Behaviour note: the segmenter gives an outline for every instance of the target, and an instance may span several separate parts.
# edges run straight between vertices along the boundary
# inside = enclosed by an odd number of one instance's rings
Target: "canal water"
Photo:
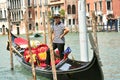
[[[97,33],[98,37],[98,41],[100,56],[102,63],[103,66],[102,67],[104,75],[104,80],[120,80],[120,32],[99,32]],[[15,56],[13,57],[14,59],[14,71],[11,71],[10,68],[10,55],[8,51],[6,49],[7,35],[3,36],[0,36],[0,80],[32,80],[32,76],[30,72],[23,68],[20,63],[16,60]],[[72,57],[72,55],[75,59],[80,60],[80,51],[79,47],[80,49],[79,42],[79,34],[77,33],[68,33],[70,34],[66,35],[66,48],[67,46],[71,47],[72,51],[72,52],[69,57]],[[89,44],[89,58],[90,56],[89,60],[91,60],[92,56],[91,46]],[[37,80],[50,80],[48,79],[47,79],[41,76],[37,76]],[[41,38],[30,38],[32,39],[36,39],[42,42],[43,38],[44,37],[39,37]],[[22,35],[22,37],[25,37],[25,35]]]

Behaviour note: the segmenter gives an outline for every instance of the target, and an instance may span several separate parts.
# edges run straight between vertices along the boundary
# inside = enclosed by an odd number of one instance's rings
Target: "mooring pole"
[[[8,20],[7,18],[8,22],[8,29],[9,27],[8,32],[9,44],[10,45],[9,50],[10,48],[10,58],[11,70],[14,70],[14,66],[13,68],[14,65],[13,63],[13,59],[12,46],[12,42],[11,38],[12,40],[11,35],[11,25],[10,24],[11,20],[10,22],[11,17],[9,7],[9,3],[8,5],[8,12],[7,10],[8,14]]]
[[[85,8],[86,4],[86,0],[78,0],[78,17],[79,27],[79,31],[80,35],[79,33],[80,45],[80,52],[81,56],[79,57],[81,57],[81,61],[86,61],[87,63],[89,59],[88,56],[88,41],[87,32],[86,19],[86,6]]]
[[[46,27],[45,23],[46,25],[45,18],[45,12],[43,12],[43,21],[44,33],[44,43],[47,44],[46,35]]]
[[[53,43],[52,40],[52,33],[50,21],[48,14],[47,16],[47,20],[48,30],[49,42],[50,54],[51,61],[52,67],[53,79],[53,80],[57,80],[57,74],[56,70],[55,61],[54,53],[52,43]],[[47,10],[48,12],[48,8],[47,6]]]
[[[98,46],[97,33],[97,23],[96,25],[97,21],[96,18],[95,13],[96,12],[92,11],[92,27],[94,38],[93,36],[95,44],[98,48]]]
[[[32,69],[33,80],[36,80],[36,73],[34,65],[34,61],[33,60],[31,48],[29,36],[28,26],[29,22],[28,11],[28,6],[27,2],[28,4],[27,0],[25,0],[26,2],[26,7],[25,20],[26,33],[26,35],[28,42],[28,46],[30,55],[31,63],[32,67],[31,65]],[[33,0],[33,2],[34,2],[34,1]]]
[[[49,41],[50,53],[51,61],[52,67],[53,79],[53,80],[57,80],[57,77],[55,64],[55,59],[52,45],[52,33],[49,21],[48,19],[48,29],[49,33],[48,31]]]
[[[45,8],[44,3],[45,5],[44,0],[42,0],[42,17],[43,21],[44,33],[44,43],[46,44],[47,43],[46,36],[46,27],[45,14]]]

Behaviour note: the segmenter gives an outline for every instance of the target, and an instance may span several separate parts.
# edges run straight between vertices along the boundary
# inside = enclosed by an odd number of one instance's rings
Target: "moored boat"
[[[99,60],[96,52],[95,49],[93,49],[93,56],[92,60],[88,62],[78,61],[67,58],[63,60],[61,60],[57,65],[56,63],[57,76],[58,80],[104,80],[103,74],[100,63],[99,63],[100,61]],[[12,34],[12,42],[13,46],[12,46],[14,50],[13,52],[14,52],[17,59],[22,65],[24,67],[30,71],[32,70],[31,64],[29,64],[29,63],[25,61],[23,53],[24,53],[25,49],[20,47],[18,49],[17,45],[19,45],[15,43],[15,38],[18,38]],[[44,69],[43,67],[37,66],[35,68],[37,75],[40,75],[48,78],[52,80],[52,70],[50,69]],[[93,46],[91,47],[94,48]]]

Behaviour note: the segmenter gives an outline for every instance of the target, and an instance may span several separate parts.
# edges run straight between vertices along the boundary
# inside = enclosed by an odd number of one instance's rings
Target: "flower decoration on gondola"
[[[33,60],[35,65],[43,67],[47,65],[45,63],[46,57],[46,53],[47,55],[46,51],[48,50],[48,46],[45,44],[40,44],[40,45],[36,47],[34,46],[33,45],[31,49]],[[30,57],[30,53],[28,48],[26,48],[24,52],[24,58],[26,62],[31,62]]]

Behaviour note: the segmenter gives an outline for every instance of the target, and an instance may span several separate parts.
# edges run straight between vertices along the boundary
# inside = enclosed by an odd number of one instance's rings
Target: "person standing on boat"
[[[53,43],[52,47],[53,45],[53,50],[57,49],[58,48],[60,56],[61,61],[62,60],[64,56],[63,52],[64,52],[65,41],[65,37],[64,37],[69,31],[68,27],[63,26],[65,25],[60,21],[60,17],[61,18],[59,14],[54,14],[53,18],[55,22],[54,23],[52,26],[52,39]],[[46,64],[50,65],[50,52],[48,49],[47,53]]]

